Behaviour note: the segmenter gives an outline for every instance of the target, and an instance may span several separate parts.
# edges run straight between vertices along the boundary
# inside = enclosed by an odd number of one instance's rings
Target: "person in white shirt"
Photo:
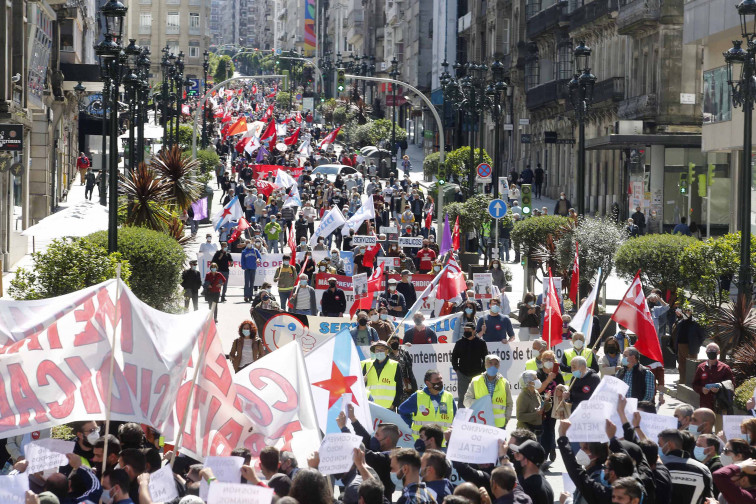
[[[522,209],[519,205],[518,200],[517,202],[516,200],[512,202],[512,206],[510,209],[511,212],[520,216],[522,215]]]
[[[219,249],[219,245],[212,242],[212,234],[208,233],[206,236],[206,242],[200,245],[199,254],[207,254],[214,255]]]

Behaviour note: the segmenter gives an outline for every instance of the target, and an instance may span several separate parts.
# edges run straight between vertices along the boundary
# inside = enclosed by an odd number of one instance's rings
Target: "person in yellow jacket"
[[[388,358],[389,352],[389,347],[385,341],[378,341],[370,345],[371,356],[375,358],[361,361],[362,371],[365,381],[366,388],[373,402],[388,409],[392,409],[401,404],[403,389],[402,373],[397,361]]]
[[[411,426],[414,439],[417,440],[419,436],[419,429],[425,425],[437,424],[446,430],[450,427],[457,409],[453,394],[445,390],[442,376],[438,370],[427,370],[424,377],[425,387],[415,392],[398,407],[398,412],[404,421]]]
[[[464,405],[467,409],[477,400],[486,395],[491,396],[492,402],[495,426],[505,428],[512,415],[513,403],[510,383],[499,372],[500,360],[499,356],[495,354],[491,354],[485,357],[486,372],[473,378],[464,397]]]
[[[531,353],[534,357],[526,361],[526,370],[539,371],[542,367],[541,359],[541,355],[548,349],[548,345],[546,341],[542,339],[533,340]]]
[[[565,385],[569,385],[573,378],[571,363],[573,358],[577,356],[585,358],[588,367],[598,373],[598,360],[595,356],[593,351],[588,348],[584,348],[585,342],[585,335],[580,332],[575,332],[572,337],[572,348],[566,350],[563,355],[560,364],[560,369],[564,379]]]

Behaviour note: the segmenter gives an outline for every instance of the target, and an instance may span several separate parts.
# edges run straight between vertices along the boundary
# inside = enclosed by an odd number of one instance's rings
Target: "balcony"
[[[387,2],[386,17],[386,24],[392,26],[398,24],[402,19],[403,15],[402,2],[395,0]]]
[[[619,0],[595,0],[573,11],[570,17],[570,31],[574,31],[588,24],[601,20],[601,18],[608,18],[611,13],[618,11],[618,4]]]
[[[146,35],[151,34],[151,25],[139,25],[139,29],[138,33],[141,35]]]
[[[527,37],[531,40],[544,33],[562,26],[566,26],[569,22],[569,17],[558,1],[557,3],[535,14],[527,19]]]
[[[189,29],[189,34],[192,35],[200,35],[202,34],[201,27],[198,26],[194,27],[190,26]]]
[[[654,119],[657,114],[657,99],[656,94],[647,94],[626,99],[620,102],[618,110],[618,115],[620,119],[633,120],[647,120]]]
[[[620,102],[625,98],[624,94],[625,90],[625,81],[623,77],[614,77],[597,82],[594,87],[593,103],[596,104],[607,101],[616,102]]]
[[[188,4],[191,6],[198,6],[202,4],[201,1],[202,0],[189,0]]]
[[[180,33],[180,29],[179,25],[167,25],[166,28],[166,34],[170,35],[174,34],[178,34]]]
[[[567,97],[567,79],[557,79],[537,86],[527,91],[526,100],[526,105],[529,110],[533,110],[559,101]]]
[[[466,13],[466,14],[459,18],[457,23],[458,25],[457,29],[459,34],[461,34],[465,31],[469,29],[471,25],[472,16],[471,12]]]
[[[657,26],[660,18],[660,4],[659,0],[620,0],[619,12],[616,21],[617,29],[618,33],[625,35],[642,32]]]

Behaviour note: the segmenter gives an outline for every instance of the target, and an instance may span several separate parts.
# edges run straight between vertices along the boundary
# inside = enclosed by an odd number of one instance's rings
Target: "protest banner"
[[[398,257],[391,257],[383,256],[376,258],[377,264],[384,263],[384,270],[399,269],[401,266],[401,259]]]
[[[69,463],[66,454],[74,452],[75,442],[51,438],[47,438],[29,442],[24,448],[24,456],[28,463],[27,470],[31,475],[49,469],[56,469]]]
[[[150,474],[149,487],[149,491],[152,501],[156,503],[161,502],[167,502],[179,497],[174,478],[171,465],[166,464],[158,470]]]
[[[567,436],[571,442],[597,442],[606,443],[609,441],[606,431],[606,419],[610,418],[611,410],[611,405],[603,402],[593,401],[582,401],[569,417],[571,424],[567,431]]]
[[[352,276],[353,294],[355,298],[359,298],[367,296],[368,292],[368,282],[366,273],[363,273]]]
[[[269,504],[272,500],[274,490],[271,488],[253,485],[238,483],[232,483],[214,482],[210,486],[207,500],[207,504]]]
[[[147,424],[157,429],[170,416],[182,377],[198,337],[208,329],[206,310],[179,315],[158,312],[144,304],[121,281],[120,292],[116,299],[116,286],[119,281],[114,279],[64,296],[34,301],[0,300],[0,437],[11,437],[60,425],[76,420],[101,420],[107,411],[111,353],[115,354],[111,396],[111,419]],[[117,342],[114,353],[112,346],[113,336]]]
[[[328,475],[348,472],[353,464],[353,450],[359,447],[362,441],[362,437],[357,435],[344,433],[335,433],[333,434],[326,434],[322,442],[318,451],[319,457],[319,464],[318,469],[323,475]]]
[[[506,438],[505,431],[494,426],[477,424],[472,422],[464,422],[455,425],[448,443],[447,458],[452,461],[474,464],[495,464],[498,458],[499,441]]]
[[[657,442],[659,433],[666,429],[677,429],[677,419],[673,416],[654,414],[641,411],[640,414],[641,419],[640,424],[641,429],[649,440]]]
[[[377,236],[355,235],[352,238],[352,246],[374,246],[377,242]]]
[[[397,446],[401,448],[414,448],[414,440],[411,429],[401,417],[400,415],[386,408],[380,406],[370,401],[370,412],[372,419],[373,430],[377,429],[379,425],[385,423],[397,425],[400,434]]]
[[[273,284],[274,280],[275,270],[283,263],[283,253],[270,253],[266,254],[261,254],[261,263],[256,272],[254,286],[259,287],[265,282]],[[243,287],[244,283],[244,273],[241,267],[241,253],[232,253],[231,255],[234,262],[230,269],[228,278],[229,286],[238,287]],[[213,254],[208,253],[204,254],[197,254],[198,267],[202,280],[210,270]]]
[[[397,242],[399,237],[398,230],[397,226],[381,226],[378,233],[386,235],[387,241],[392,242]]]
[[[407,248],[422,248],[423,238],[422,236],[404,236],[398,238],[398,243],[400,247]]]
[[[12,475],[4,475],[0,476],[0,501],[4,504],[26,504],[26,498],[25,494],[29,487],[28,472]]]
[[[604,376],[601,380],[588,401],[603,402],[610,406],[610,413],[616,413],[619,397],[620,396],[625,396],[629,387],[625,382],[613,376]]]
[[[493,282],[491,273],[474,273],[473,276],[475,299],[493,299]]]
[[[742,433],[740,427],[742,422],[753,417],[746,415],[722,415],[723,427],[723,431],[727,440],[734,439],[746,439],[746,435]]]
[[[485,395],[480,398],[471,404],[469,409],[473,412],[469,419],[470,422],[478,423],[484,425],[495,426],[495,420],[493,410],[492,399],[490,395]]]

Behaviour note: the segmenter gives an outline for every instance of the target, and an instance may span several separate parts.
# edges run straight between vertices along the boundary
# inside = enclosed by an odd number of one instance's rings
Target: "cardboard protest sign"
[[[493,299],[493,282],[491,273],[474,273],[473,276],[475,299]]]
[[[26,498],[25,494],[29,487],[28,473],[24,472],[16,475],[4,475],[0,476],[0,501],[4,504],[26,504]]]
[[[670,416],[648,413],[642,411],[640,412],[641,419],[640,426],[647,438],[657,443],[658,434],[665,429],[677,429],[677,420],[674,416]]]
[[[29,474],[34,474],[49,469],[56,469],[69,463],[66,454],[73,453],[75,442],[58,439],[48,438],[29,442],[24,448],[24,456],[28,463],[27,470]]]
[[[215,481],[209,487],[209,491],[207,500],[207,504],[270,504],[273,496],[273,489],[259,486],[237,483],[225,483]]]
[[[352,276],[353,287],[353,291],[355,298],[359,298],[367,296],[368,292],[368,279],[366,273],[363,273]]]
[[[483,425],[470,422],[463,422],[455,426],[448,443],[447,456],[449,460],[467,463],[480,464],[495,463],[498,458],[499,441],[504,440],[506,436],[505,431],[494,426]]]
[[[344,433],[338,434],[326,434],[318,451],[320,460],[318,470],[323,474],[327,475],[347,472],[353,464],[353,450],[359,447],[363,437],[357,435]]]
[[[150,474],[149,488],[150,496],[153,502],[167,502],[179,497],[174,478],[171,466],[167,464],[162,467],[158,470]]]
[[[423,238],[422,236],[404,236],[398,238],[398,243],[400,247],[405,248],[422,248]]]
[[[578,406],[572,413],[569,419],[571,424],[567,431],[567,436],[571,442],[598,442],[605,443],[609,441],[606,431],[606,419],[610,417],[611,411],[611,406],[605,402],[583,401]]]
[[[211,468],[214,476],[218,481],[228,483],[237,483],[241,482],[241,470],[244,460],[242,457],[230,456],[221,457],[217,456],[208,456],[205,460],[205,466]],[[203,479],[200,481],[200,497],[207,502],[209,487],[209,483]]]
[[[743,421],[754,417],[743,415],[722,415],[723,429],[725,436],[727,440],[740,438],[745,440],[745,434],[742,434],[740,426]]]
[[[554,284],[556,292],[560,305],[563,303],[562,286],[562,277],[552,277]],[[544,302],[547,298],[549,287],[549,281],[544,281],[542,285],[543,287],[542,294]]]
[[[352,246],[374,246],[377,242],[377,236],[357,235],[352,236]]]
[[[634,398],[627,398],[625,409],[625,417],[627,418],[628,422],[632,422],[633,415],[637,410],[638,399]],[[610,420],[617,428],[616,436],[621,439],[624,438],[621,419],[616,407],[612,412]]]

